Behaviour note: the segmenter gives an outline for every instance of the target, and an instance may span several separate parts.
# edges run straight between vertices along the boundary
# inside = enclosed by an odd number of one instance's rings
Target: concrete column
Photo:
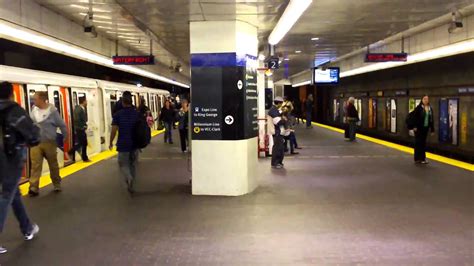
[[[265,147],[266,129],[266,121],[265,98],[265,72],[263,71],[258,71],[257,74],[257,78],[258,100],[258,108],[259,130],[259,144],[258,142],[259,147],[263,149]],[[259,68],[264,68],[264,62],[259,60]],[[259,156],[265,157],[265,153],[263,152],[258,154],[261,155]]]
[[[257,55],[258,47],[257,28],[247,23],[240,21],[203,21],[190,23],[191,57],[192,129],[192,143],[193,147],[192,160],[192,194],[197,195],[214,195],[237,196],[252,192],[257,186],[257,152],[258,118],[257,99]]]

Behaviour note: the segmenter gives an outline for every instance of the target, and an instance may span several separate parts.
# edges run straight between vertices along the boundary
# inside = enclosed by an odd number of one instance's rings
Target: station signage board
[[[114,56],[112,57],[114,65],[152,65],[155,63],[154,60],[154,56],[150,55],[148,56]]]
[[[268,60],[267,65],[268,69],[279,69],[279,58],[277,57],[272,57]]]
[[[365,58],[365,62],[406,62],[407,60],[408,54],[406,53],[367,53]]]

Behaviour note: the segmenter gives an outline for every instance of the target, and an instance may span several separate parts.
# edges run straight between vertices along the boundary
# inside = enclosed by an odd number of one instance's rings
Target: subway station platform
[[[65,178],[62,194],[53,194],[51,186],[43,188],[39,198],[24,198],[30,216],[41,228],[40,234],[31,242],[23,242],[11,211],[1,243],[9,248],[9,253],[0,256],[0,265],[472,265],[474,238],[474,172],[433,161],[427,166],[414,165],[410,154],[363,140],[353,143],[345,142],[341,134],[324,128],[316,127],[310,130],[300,128],[297,133],[299,143],[303,148],[300,155],[285,158],[285,170],[271,170],[269,159],[259,159],[259,187],[254,193],[240,197],[221,197],[191,196],[189,180],[191,174],[188,155],[181,154],[176,140],[174,145],[164,144],[162,136],[155,137],[152,145],[141,154],[138,169],[137,194],[131,198],[123,186],[116,159],[112,158],[95,164]]]

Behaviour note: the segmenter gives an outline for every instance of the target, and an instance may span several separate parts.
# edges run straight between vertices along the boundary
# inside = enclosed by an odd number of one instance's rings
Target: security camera
[[[93,38],[96,38],[98,35],[95,27],[93,24],[93,13],[89,12],[85,17],[83,22],[84,32],[88,35]]]
[[[452,19],[449,26],[448,31],[450,33],[455,33],[461,31],[463,27],[462,18],[459,12],[452,12]]]

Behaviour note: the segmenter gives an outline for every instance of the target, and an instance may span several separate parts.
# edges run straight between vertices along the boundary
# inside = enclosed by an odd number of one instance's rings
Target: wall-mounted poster
[[[409,101],[409,112],[411,112],[421,103],[421,99],[410,98]]]
[[[338,121],[339,111],[339,103],[337,99],[334,99],[333,102],[333,118],[336,123]]]
[[[439,106],[439,142],[444,143],[449,142],[449,133],[448,108],[448,100],[446,99],[440,99]]]
[[[384,127],[386,131],[390,131],[391,129],[391,103],[390,99],[386,99],[384,111]]]
[[[344,115],[340,116],[343,123],[346,123],[347,107],[347,102],[348,101],[344,100],[342,105],[343,107],[343,114]]]
[[[390,114],[391,118],[391,130],[389,130],[393,133],[396,133],[397,131],[397,104],[396,99],[391,99],[391,110]]]
[[[448,104],[448,112],[449,118],[448,116],[449,124],[449,139],[452,145],[458,145],[458,106],[459,100],[457,99],[449,99]]]
[[[371,128],[376,128],[377,116],[377,100],[373,98],[371,98],[369,99],[368,108],[368,127]]]
[[[361,126],[362,122],[362,99],[355,99],[355,106],[358,113],[359,121],[358,120],[357,125]]]

